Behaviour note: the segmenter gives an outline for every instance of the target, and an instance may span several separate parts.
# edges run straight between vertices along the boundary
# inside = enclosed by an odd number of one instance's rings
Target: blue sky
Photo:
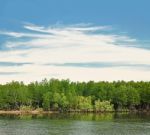
[[[82,23],[93,23],[97,25],[112,25],[117,28],[125,32],[128,32],[130,35],[138,37],[142,39],[148,40],[150,34],[150,30],[149,26],[150,22],[150,16],[149,14],[150,10],[149,6],[150,2],[149,0],[116,0],[85,0],[12,0],[0,0],[0,28],[10,28],[12,29],[17,27],[18,29],[18,25],[22,22],[29,22],[41,25],[46,25],[58,23],[71,24],[84,22]]]
[[[86,81],[91,79],[96,80],[149,80],[150,78],[147,77],[150,72],[149,68],[150,66],[149,57],[150,53],[150,15],[149,0],[73,0],[0,0],[0,73],[2,77],[0,79],[1,82],[6,82],[12,79],[27,81],[27,77],[32,79],[29,81],[45,78],[45,77],[49,78],[53,77],[60,78],[69,78],[73,80],[79,80]],[[85,77],[77,76],[78,73],[82,73]],[[86,72],[89,72],[89,77],[85,76]],[[42,70],[46,71],[43,73],[38,73]],[[36,76],[31,78],[29,74]],[[34,67],[38,70],[35,72]],[[77,50],[77,53],[72,51]],[[74,71],[76,75],[71,72]],[[112,77],[105,77],[109,75]],[[102,74],[106,72],[108,74]]]

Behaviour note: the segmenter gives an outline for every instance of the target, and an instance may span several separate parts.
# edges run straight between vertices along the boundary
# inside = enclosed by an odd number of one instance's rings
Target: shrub
[[[33,110],[32,106],[27,106],[24,105],[20,106],[20,111],[27,112],[29,112]]]
[[[95,103],[95,110],[98,111],[104,112],[105,111],[113,111],[113,105],[109,102],[111,101],[104,101],[96,100]]]

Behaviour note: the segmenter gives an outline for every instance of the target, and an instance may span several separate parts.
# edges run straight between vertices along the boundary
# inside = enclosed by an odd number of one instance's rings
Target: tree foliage
[[[48,80],[44,79],[43,81],[39,82],[33,82],[27,85],[22,82],[17,82],[13,81],[13,82],[2,85],[0,85],[0,110],[17,110],[22,107],[29,106],[34,109],[38,108],[42,108],[45,110],[80,110],[87,111],[91,110],[104,111],[110,111],[114,109],[116,110],[123,109],[150,109],[150,82],[132,82],[134,81],[126,82],[122,81],[114,82],[96,82],[92,81],[86,82],[72,82],[68,80],[62,80],[54,79]]]

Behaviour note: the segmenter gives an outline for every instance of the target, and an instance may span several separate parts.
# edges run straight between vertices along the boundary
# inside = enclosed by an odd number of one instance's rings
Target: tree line
[[[25,84],[22,82],[13,81],[6,84],[0,85],[0,110],[19,110],[20,108],[29,107],[33,109],[41,108],[47,111],[49,110],[54,111],[77,111],[75,110],[84,111],[98,111],[131,110],[150,110],[150,82],[137,82],[131,81],[127,82],[123,81],[105,82],[104,81],[98,82],[91,81],[87,82],[72,82],[69,80],[65,80],[51,79],[49,80],[45,79],[40,82],[33,82],[29,84]]]

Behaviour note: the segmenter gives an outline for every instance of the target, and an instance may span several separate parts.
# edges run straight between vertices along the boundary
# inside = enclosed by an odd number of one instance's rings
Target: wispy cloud
[[[27,33],[16,32],[6,31],[0,31],[1,36],[2,35],[5,35],[17,38],[22,38],[26,37],[33,38],[45,38],[52,37],[49,35],[44,34],[46,35],[42,34],[35,33],[37,34]]]
[[[33,24],[27,24],[29,25],[25,25],[24,28],[29,30],[45,33],[54,34],[58,34],[59,31],[64,32],[71,31],[76,32],[74,31],[79,32],[86,32],[91,31],[89,32],[94,31],[103,31],[110,30],[113,28],[110,26],[93,26],[90,24],[81,24],[71,25],[67,25],[67,27],[63,25],[55,25],[48,27],[41,26],[37,26]]]
[[[11,62],[1,62],[0,60],[0,68],[2,66],[6,67],[7,66],[21,66],[29,64],[34,64],[32,63],[25,62],[23,63]]]
[[[29,74],[18,75],[10,77],[9,79],[5,78],[7,81],[11,79],[15,79],[19,80],[30,81],[44,78],[46,77],[69,78],[73,80],[115,80],[150,80],[150,50],[141,48],[136,48],[139,40],[126,35],[121,35],[113,31],[113,27],[109,26],[95,26],[90,24],[70,25],[52,25],[48,27],[43,26],[39,26],[32,24],[26,24],[22,27],[24,27],[25,31],[16,32],[14,31],[0,31],[0,34],[11,37],[6,40],[3,45],[7,49],[3,50],[0,50],[0,64],[1,68],[0,71],[1,73],[7,70],[9,72],[18,72],[27,73]],[[1,77],[0,81],[3,79]]]
[[[5,75],[3,76],[10,75],[8,76],[12,75],[16,75],[21,73],[17,72],[0,72],[0,75]]]
[[[101,68],[116,67],[124,67],[135,68],[139,68],[150,69],[150,64],[138,64],[130,63],[114,62],[86,62],[88,63],[82,62],[84,63],[54,63],[44,64],[46,65],[53,66],[57,66],[72,67],[76,67],[91,68]]]

